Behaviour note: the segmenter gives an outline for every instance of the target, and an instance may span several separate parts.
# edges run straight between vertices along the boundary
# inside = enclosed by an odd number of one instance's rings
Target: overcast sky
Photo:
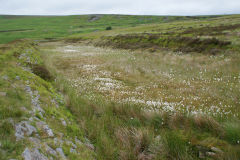
[[[0,14],[33,15],[61,15],[84,14],[126,14],[149,15],[195,15],[230,14],[240,14],[240,0],[0,0]]]

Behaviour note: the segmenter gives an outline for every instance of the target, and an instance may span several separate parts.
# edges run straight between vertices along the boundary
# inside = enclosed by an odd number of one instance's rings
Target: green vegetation
[[[188,37],[179,37],[181,36],[173,37],[170,36],[164,37],[162,35],[154,34],[149,34],[145,35],[141,34],[139,35],[125,35],[113,36],[113,38],[111,38],[107,37],[107,43],[101,42],[97,45],[100,46],[111,46],[111,44],[114,48],[133,49],[137,49],[139,48],[144,49],[149,49],[153,52],[160,49],[165,48],[171,49],[178,52],[192,52],[216,54],[216,52],[219,52],[224,50],[232,43],[228,41],[221,41],[215,38],[211,38],[203,39]]]
[[[0,46],[0,136],[0,155],[3,159],[16,158],[21,159],[25,146],[33,149],[35,144],[28,137],[39,138],[41,146],[39,151],[48,158],[58,159],[62,157],[58,154],[54,156],[46,152],[46,144],[56,151],[61,147],[67,159],[94,159],[105,160],[120,159],[124,160],[177,159],[183,160],[198,159],[224,159],[238,160],[240,156],[240,71],[240,38],[239,15],[194,17],[140,16],[96,15],[87,15],[83,16],[45,17],[27,17],[1,16],[0,22],[5,21],[4,26],[0,29],[1,43],[22,38],[29,38],[33,40],[22,40],[9,43]],[[16,142],[16,124],[34,118],[30,124],[37,128],[37,132]],[[45,122],[53,131],[55,137],[50,137],[39,127],[39,122]],[[42,107],[44,111],[29,112],[36,104]],[[112,30],[106,30],[107,26],[112,26]],[[77,144],[76,137],[81,142]],[[76,144],[74,149],[71,143]],[[56,142],[63,140],[61,144]],[[48,32],[42,31],[47,28]]]
[[[48,78],[50,73],[43,66],[43,62],[40,56],[39,52],[36,48],[36,44],[29,41],[24,40],[5,45],[0,50],[0,62],[1,66],[0,77],[0,142],[0,158],[5,160],[13,158],[22,159],[22,153],[27,147],[31,148],[36,145],[41,146],[41,151],[48,158],[52,157],[43,146],[50,145],[53,149],[60,146],[53,141],[63,133],[65,137],[61,139],[65,147],[63,147],[64,152],[70,157],[76,157],[73,159],[93,159],[94,153],[85,146],[80,144],[76,150],[77,151],[81,149],[80,158],[75,158],[78,156],[74,153],[69,153],[70,146],[69,141],[74,141],[75,137],[85,142],[82,132],[78,129],[74,129],[77,125],[74,117],[64,105],[63,98],[53,87],[51,83],[46,81],[42,78]],[[38,133],[27,134],[29,131],[29,127],[24,128],[24,135],[27,138],[17,140],[16,131],[17,126],[22,123],[28,124],[29,123],[38,129]],[[45,132],[38,127],[39,123],[45,123],[54,130],[55,137],[51,138],[48,137]],[[35,68],[38,65],[37,75],[29,71],[31,67]],[[69,125],[67,126],[68,130],[59,120],[63,118]],[[35,112],[37,104],[39,102],[43,111],[39,110]],[[58,155],[54,155],[55,159],[62,158]],[[34,141],[36,139],[40,141],[39,143]],[[30,87],[33,91],[29,91]]]
[[[45,39],[49,40],[62,38],[66,36],[85,33],[96,32],[105,30],[109,26],[116,28],[123,28],[135,26],[143,24],[160,23],[164,23],[173,21],[188,20],[194,19],[194,17],[162,16],[139,16],[117,15],[95,15],[57,16],[20,16],[0,15],[0,44],[9,42],[17,39],[28,38],[39,40]],[[195,19],[206,19],[212,16],[201,16],[199,17],[195,17]]]
[[[112,27],[110,26],[105,28],[107,29],[105,30],[112,30]]]

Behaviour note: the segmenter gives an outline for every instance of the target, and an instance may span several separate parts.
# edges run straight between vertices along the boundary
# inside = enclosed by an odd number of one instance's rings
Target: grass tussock
[[[144,129],[126,128],[120,128],[115,131],[115,135],[118,140],[118,144],[119,142],[121,146],[119,158],[125,160],[129,159],[133,159],[144,160],[153,159],[154,155],[151,153],[150,149],[153,138],[151,134],[148,130]]]
[[[240,142],[240,127],[239,123],[240,125],[239,121],[234,121],[232,122],[228,122],[224,124],[224,130],[225,132],[224,136],[227,141],[233,144],[238,144],[239,146]]]
[[[193,159],[193,158],[190,153],[190,147],[186,138],[181,133],[173,132],[170,131],[170,132],[165,133],[165,138],[164,142],[166,146],[168,154],[167,153],[167,157],[170,159],[173,159],[177,157],[182,160]]]
[[[32,69],[33,73],[37,75],[43,79],[49,81],[53,80],[53,77],[46,67],[44,65],[34,64],[30,66],[32,66]]]
[[[224,134],[223,128],[222,127],[216,120],[209,116],[199,115],[197,115],[193,117],[193,119],[194,127],[199,128],[197,129],[204,130],[209,132],[213,132],[211,133],[221,136]]]

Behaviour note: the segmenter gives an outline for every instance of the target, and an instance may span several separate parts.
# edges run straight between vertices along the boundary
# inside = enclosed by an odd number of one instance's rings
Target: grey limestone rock
[[[67,125],[66,121],[62,118],[60,119],[63,126],[67,126]]]
[[[32,134],[37,132],[36,128],[31,125],[30,125],[28,121],[23,121],[21,122],[17,124],[16,123],[15,130],[16,131],[15,134],[17,141],[23,138],[24,138],[25,134],[27,136],[33,135]]]
[[[222,153],[224,152],[220,149],[215,147],[211,147],[211,150],[217,153]]]
[[[0,92],[0,96],[4,97],[8,94],[6,92]]]
[[[66,157],[62,149],[63,148],[57,148],[56,150],[60,156],[64,159],[66,159]]]
[[[49,146],[46,144],[45,143],[45,148],[47,153],[55,156],[57,155],[57,152]]]
[[[48,160],[48,158],[42,154],[41,154],[37,148],[35,148],[32,150],[31,150],[27,148],[26,148],[22,154],[23,159],[26,160]]]

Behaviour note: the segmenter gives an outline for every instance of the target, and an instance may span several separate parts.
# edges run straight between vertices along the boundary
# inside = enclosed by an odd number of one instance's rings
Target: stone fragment
[[[216,155],[216,153],[212,152],[206,152],[206,155],[210,157],[215,157]]]
[[[70,153],[77,153],[76,150],[77,149],[70,148]]]
[[[27,111],[26,107],[22,106],[20,109],[23,111]]]
[[[92,150],[93,150],[96,148],[92,145],[94,144],[89,143],[85,143],[85,146]]]
[[[62,118],[60,119],[63,126],[67,126],[67,125],[66,121]]]
[[[46,144],[45,143],[45,148],[47,153],[55,156],[57,155],[57,152],[49,146]]]
[[[31,96],[31,104],[32,102],[34,112],[38,111],[44,113],[45,113],[43,109],[40,107],[40,103],[39,100],[40,96],[38,92],[39,91],[33,91],[35,92],[32,91],[30,86],[28,84],[25,88],[26,92]]]
[[[52,104],[56,106],[56,108],[59,108],[59,104],[56,102],[57,101],[53,99],[51,100]]]
[[[67,145],[71,145],[75,150],[77,147],[72,141],[68,141],[67,139],[66,143]]]
[[[16,80],[20,80],[20,77],[18,76],[16,76]]]
[[[220,149],[215,147],[211,147],[211,150],[214,152],[218,153],[222,153],[224,152]]]
[[[5,96],[8,94],[5,92],[0,92],[0,96],[4,97]]]
[[[7,121],[8,122],[13,126],[14,126],[14,122],[13,118],[8,118]]]
[[[54,145],[57,145],[62,146],[63,142],[64,141],[55,137],[54,140]]]
[[[39,148],[41,147],[41,143],[40,139],[32,137],[29,137],[29,141],[31,141],[33,143],[34,147]]]
[[[91,144],[89,139],[85,138],[85,141],[87,142],[84,143],[86,147],[87,147],[92,150],[94,150],[96,148],[92,145],[94,144]]]
[[[26,148],[22,154],[23,159],[26,160],[48,160],[48,158],[42,154],[41,154],[37,148],[35,148],[31,151],[30,149]]]
[[[54,137],[54,135],[52,131],[53,130],[49,128],[48,125],[44,125],[43,128],[45,132],[46,132],[49,137]]]
[[[8,79],[9,81],[9,79],[7,75],[4,75],[2,78],[7,81]]]
[[[78,139],[77,138],[76,136],[75,138],[75,143],[79,145],[80,145],[84,144]]]
[[[37,132],[36,128],[31,125],[30,125],[28,121],[23,121],[21,122],[17,124],[16,123],[15,130],[16,132],[15,133],[16,139],[17,141],[23,138],[24,138],[25,134],[27,136],[33,135],[32,134]]]
[[[199,158],[202,159],[206,158],[204,153],[200,151],[199,152]]]
[[[54,137],[54,135],[52,129],[50,129],[48,125],[44,122],[42,121],[40,121],[36,123],[38,129],[43,130],[44,133],[49,137]]]
[[[57,148],[56,150],[60,156],[64,159],[66,159],[66,157],[62,149],[63,148]]]

